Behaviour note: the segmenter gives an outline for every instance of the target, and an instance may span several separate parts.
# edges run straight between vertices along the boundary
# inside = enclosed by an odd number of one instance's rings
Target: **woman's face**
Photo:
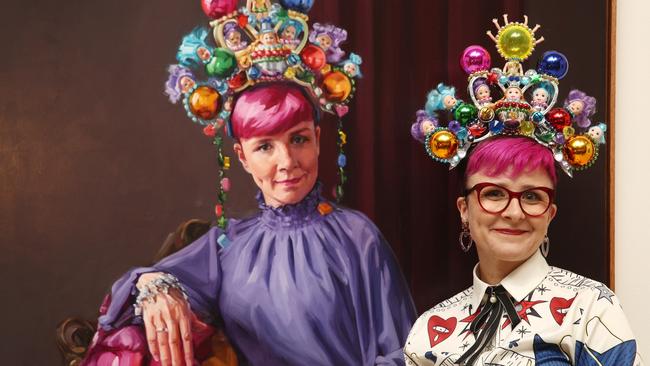
[[[504,211],[499,214],[492,214],[483,210],[479,204],[476,191],[472,191],[467,197],[458,197],[457,204],[462,222],[468,222],[471,235],[476,245],[480,262],[485,263],[522,263],[532,255],[538,249],[546,234],[549,225],[557,211],[556,205],[552,204],[544,214],[538,217],[530,217],[523,212],[517,199],[512,199]],[[480,171],[468,177],[465,188],[470,188],[479,183],[487,182],[497,184],[515,192],[519,192],[536,187],[545,187],[553,189],[553,183],[547,172],[541,168],[528,173],[523,173],[514,179],[505,174],[495,177],[489,177]]]
[[[254,137],[240,140],[234,147],[235,151],[245,170],[252,175],[254,181],[262,192],[267,205],[275,207],[298,203],[311,191],[317,179],[318,171],[320,128],[314,126],[314,121],[307,121],[298,124],[286,131],[275,135]]]

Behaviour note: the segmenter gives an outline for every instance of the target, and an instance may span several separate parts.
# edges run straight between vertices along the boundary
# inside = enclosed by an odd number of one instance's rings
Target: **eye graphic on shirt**
[[[565,317],[570,307],[575,299],[575,295],[572,299],[568,299],[557,297],[552,298],[550,302],[550,310],[553,317],[558,325],[562,325]]]
[[[428,323],[428,332],[431,348],[447,339],[451,335],[455,329],[457,324],[457,320],[454,316],[447,319],[444,319],[438,316],[434,315],[429,318]]]

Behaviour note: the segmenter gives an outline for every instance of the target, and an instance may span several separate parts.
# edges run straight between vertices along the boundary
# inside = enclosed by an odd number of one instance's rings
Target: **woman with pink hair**
[[[114,284],[109,303],[104,306],[99,322],[100,327],[84,365],[192,365],[206,360],[205,341],[214,327],[221,328],[235,349],[242,365],[403,365],[402,348],[416,313],[408,289],[390,247],[373,223],[362,213],[336,205],[322,196],[318,175],[320,140],[319,114],[308,93],[296,84],[279,82],[259,85],[245,91],[236,99],[231,118],[237,158],[261,191],[257,196],[260,211],[245,220],[230,219],[225,230],[215,227],[194,243],[150,267],[132,269]],[[151,301],[137,301],[152,285],[163,287]],[[141,304],[141,318],[134,311],[134,304]]]
[[[404,351],[407,365],[624,365],[640,365],[640,359],[636,351],[636,342],[616,296],[603,284],[563,269],[549,266],[545,258],[549,248],[548,227],[559,209],[554,201],[557,180],[553,154],[549,149],[528,137],[499,136],[480,141],[470,153],[463,181],[463,191],[456,201],[462,224],[460,243],[463,250],[468,252],[474,243],[480,261],[474,268],[472,286],[442,302],[426,312],[416,321],[409,335]]]

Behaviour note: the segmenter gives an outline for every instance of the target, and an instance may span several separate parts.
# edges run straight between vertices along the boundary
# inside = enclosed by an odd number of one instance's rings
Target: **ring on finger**
[[[168,332],[168,329],[165,327],[158,327],[160,328],[156,328],[157,333],[158,332],[160,332],[165,333],[163,332]]]

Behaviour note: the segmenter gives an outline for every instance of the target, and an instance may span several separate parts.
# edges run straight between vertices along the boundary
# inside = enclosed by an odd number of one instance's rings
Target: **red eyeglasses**
[[[519,203],[520,207],[525,214],[532,217],[537,217],[542,215],[547,212],[553,201],[555,190],[547,187],[535,187],[519,192],[514,192],[502,186],[492,183],[478,183],[466,191],[465,195],[468,196],[472,191],[476,191],[479,204],[484,211],[493,214],[500,214],[505,211],[513,198],[516,198]]]

